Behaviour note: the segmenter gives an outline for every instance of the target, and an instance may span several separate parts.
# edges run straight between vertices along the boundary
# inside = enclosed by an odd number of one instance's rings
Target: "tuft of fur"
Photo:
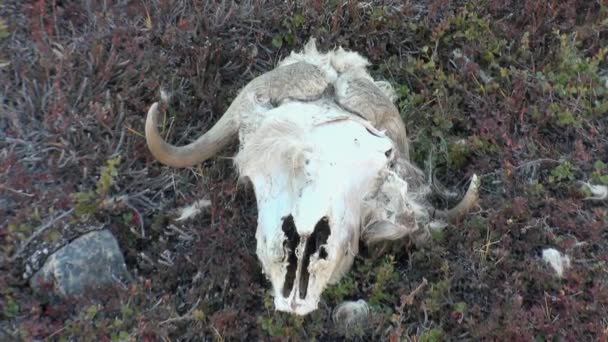
[[[346,301],[340,304],[334,309],[333,314],[333,320],[335,324],[341,325],[347,328],[354,325],[361,324],[365,322],[369,315],[369,307],[365,301],[360,299],[356,301]]]
[[[555,249],[551,248],[543,249],[542,256],[543,260],[547,263],[553,268],[556,273],[558,277],[562,277],[565,270],[570,267],[570,257],[561,253]]]
[[[197,215],[203,210],[211,206],[211,201],[206,199],[201,199],[188,206],[179,209],[180,215],[175,221],[182,221],[193,218]]]
[[[428,208],[416,200],[417,194],[408,192],[408,184],[400,178],[393,172],[390,173],[381,186],[378,192],[367,198],[365,204],[367,212],[372,214],[367,217],[366,224],[363,229],[362,234],[363,239],[369,244],[384,241],[391,241],[400,239],[415,232],[422,227],[426,227],[429,220]]]
[[[608,199],[608,186],[602,185],[597,185],[586,182],[579,182],[586,187],[589,192],[591,192],[592,196],[585,197],[584,200],[589,200],[602,201]]]
[[[274,166],[278,163],[282,164],[287,160],[291,166],[292,173],[301,168],[305,159],[304,155],[310,148],[307,143],[307,139],[309,123],[302,119],[304,116],[295,116],[282,116],[272,117],[265,120],[256,132],[249,136],[234,159],[239,175],[246,176],[253,170],[259,170]]]
[[[364,70],[370,64],[368,60],[359,54],[355,52],[344,50],[341,46],[336,50],[328,53],[330,56],[331,64],[335,70],[339,73],[343,73],[351,71]]]

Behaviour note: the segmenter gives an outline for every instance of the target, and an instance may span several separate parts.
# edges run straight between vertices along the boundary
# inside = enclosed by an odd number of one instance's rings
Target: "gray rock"
[[[132,279],[126,268],[123,257],[116,240],[110,231],[105,230],[91,232],[79,237],[49,256],[40,270],[34,274],[30,280],[30,286],[38,293],[42,295],[48,295],[49,291],[53,294],[63,296],[82,295],[87,288],[94,288]]]

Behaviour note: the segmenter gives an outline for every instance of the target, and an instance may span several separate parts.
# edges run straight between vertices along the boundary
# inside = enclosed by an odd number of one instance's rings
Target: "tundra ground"
[[[608,210],[605,199],[593,200],[592,189],[580,182],[608,186],[608,3],[602,0],[340,1],[244,1],[239,5],[226,1],[147,0],[143,1],[0,0],[0,336],[13,340],[141,340],[145,341],[250,340],[413,340],[606,341],[608,337]],[[231,160],[237,146],[193,169],[172,169],[158,164],[149,153],[142,135],[146,109],[163,94],[170,97],[164,134],[174,143],[186,143],[208,129],[221,115],[241,87],[295,49],[299,50],[312,35],[323,50],[340,45],[370,57],[373,77],[388,80],[398,91],[398,104],[409,131],[413,160],[447,188],[463,189],[473,172],[481,176],[482,187],[478,209],[435,236],[429,246],[418,249],[406,241],[387,250],[383,257],[361,256],[346,279],[327,290],[318,311],[301,318],[274,311],[269,288],[255,255],[256,208],[254,194],[246,184],[238,184]],[[88,229],[106,225],[117,237],[135,282],[100,291],[93,297],[51,301],[36,297],[23,279],[24,259],[38,248],[53,248]],[[332,322],[331,310],[343,300],[366,299],[370,305],[370,318],[365,325],[343,329]],[[570,265],[560,277],[542,258],[547,247],[569,255]],[[210,206],[195,218],[177,222],[178,209],[201,199],[209,200]],[[41,232],[48,221],[73,207],[75,211]],[[454,199],[437,199],[437,205],[448,207]]]

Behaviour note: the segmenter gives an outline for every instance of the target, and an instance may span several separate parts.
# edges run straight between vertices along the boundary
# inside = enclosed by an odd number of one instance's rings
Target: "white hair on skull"
[[[336,50],[328,53],[331,57],[331,63],[334,69],[339,73],[344,73],[349,71],[358,70],[363,70],[369,65],[369,61],[358,53],[345,50],[341,47]]]
[[[422,173],[412,165],[406,162],[399,162],[380,179],[375,192],[367,195],[364,204],[364,224],[362,235],[367,243],[372,243],[387,240],[397,240],[416,231],[422,227],[426,227],[430,220],[428,211],[424,203],[424,198],[430,189],[421,181]]]
[[[338,305],[333,311],[333,320],[335,324],[341,325],[347,328],[353,325],[358,324],[364,323],[369,315],[369,307],[365,301],[361,299],[355,301],[346,301]]]
[[[251,134],[243,144],[238,154],[235,156],[234,160],[240,176],[246,176],[253,171],[271,168],[278,163],[284,164],[286,161],[290,165],[292,172],[302,167],[304,160],[304,155],[306,151],[310,149],[307,143],[308,128],[310,124],[305,116],[274,116],[266,119],[255,133]]]

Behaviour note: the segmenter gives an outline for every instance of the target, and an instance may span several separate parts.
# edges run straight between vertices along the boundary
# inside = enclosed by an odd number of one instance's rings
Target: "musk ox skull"
[[[180,147],[169,144],[160,137],[157,126],[158,104],[153,104],[149,110],[146,122],[146,137],[150,152],[162,163],[176,167],[189,167],[208,159],[238,137],[241,145],[234,161],[241,177],[253,183],[258,208],[257,255],[273,288],[276,310],[304,315],[316,309],[322,293],[328,284],[336,283],[351,267],[361,241],[368,243],[398,239],[413,233],[424,233],[469,210],[477,199],[477,182],[475,176],[463,200],[454,208],[447,211],[434,210],[425,199],[429,189],[420,171],[410,164],[405,125],[392,101],[393,93],[389,83],[374,81],[366,70],[368,61],[358,54],[340,49],[326,53],[317,52],[315,41],[311,40],[301,53],[293,53],[272,70],[252,80],[239,94],[219,121],[207,132],[190,144]]]

